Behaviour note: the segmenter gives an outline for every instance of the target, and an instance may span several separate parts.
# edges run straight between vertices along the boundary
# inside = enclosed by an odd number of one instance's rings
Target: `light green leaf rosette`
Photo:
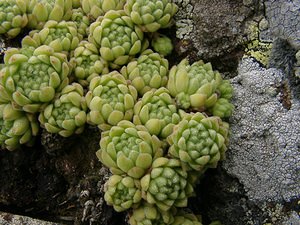
[[[54,99],[56,93],[62,90],[69,82],[68,77],[70,71],[70,67],[65,54],[56,52],[49,46],[44,45],[35,49],[30,47],[18,49],[14,48],[9,49],[6,53],[4,59],[6,67],[1,73],[3,89],[0,87],[0,95],[10,95],[14,107],[25,111],[31,113],[37,112],[43,109],[50,102]]]
[[[137,90],[140,95],[141,96],[151,89],[157,89],[161,87],[165,87],[167,83],[168,79],[168,75],[169,65],[168,61],[157,53],[156,53],[149,49],[147,49],[135,60],[131,61],[128,65],[123,67],[121,70],[122,75],[127,79],[131,81],[131,83]]]
[[[193,194],[193,188],[191,184],[187,181],[187,172],[182,169],[180,160],[175,159],[171,159],[160,157],[153,161],[153,163],[150,172],[143,177],[141,179],[142,196],[148,203],[157,205],[161,210],[166,211],[170,210],[171,206],[182,207],[187,207],[187,198]]]
[[[144,203],[140,205],[137,209],[133,209],[133,211],[130,216],[129,220],[129,224],[132,225],[163,225],[170,224],[174,221],[173,212],[174,211],[176,211],[175,208],[170,209],[172,210],[164,211],[160,209],[155,205],[144,202]]]
[[[176,66],[172,67],[169,74],[169,78],[167,86],[172,96],[176,98],[177,103],[180,108],[185,109],[191,108],[198,111],[202,112],[212,109],[223,94],[223,89],[226,89],[227,94],[226,92],[225,96],[228,96],[232,94],[232,88],[229,88],[230,84],[222,79],[221,75],[217,71],[213,71],[210,63],[205,64],[201,61],[196,62],[189,66],[188,60],[184,59]],[[224,113],[224,115],[232,114],[230,113]],[[213,111],[221,110],[219,109],[211,110]],[[232,108],[231,104],[229,107]],[[225,86],[225,88],[221,86]]]
[[[97,21],[91,24],[89,32],[89,41],[95,44],[99,48],[101,57],[110,62],[110,67],[114,69],[126,64],[137,54],[145,50],[148,46],[148,41],[144,39],[144,35],[140,28],[133,24],[131,18],[126,15],[122,10],[117,11],[113,10],[109,10],[103,17],[99,17]]]
[[[164,56],[166,56],[172,53],[173,47],[173,45],[171,39],[166,36],[162,35],[155,36],[155,34],[151,42],[151,45],[155,51]]]
[[[84,11],[86,15],[88,15],[91,19],[95,20],[100,16],[102,16],[107,12],[111,10],[119,10],[123,9],[124,3],[125,5],[126,0],[82,0],[81,2],[83,11]]]
[[[52,20],[57,21],[57,22],[65,20],[65,21],[70,20],[72,13],[72,4],[73,0],[29,0],[28,9],[27,7],[28,21],[28,26],[33,29],[42,29],[44,25],[47,21]]]
[[[93,78],[99,76],[103,74],[107,74],[109,73],[108,64],[104,59],[100,57],[99,51],[97,47],[93,44],[86,41],[82,41],[72,54],[70,61],[72,65],[75,78],[82,86],[88,86]]]
[[[54,101],[54,102],[48,105],[43,112],[41,112],[39,116],[39,120],[41,124],[48,132],[53,133],[57,133],[64,137],[68,137],[75,133],[76,134],[82,133],[84,126],[86,122],[86,112],[87,108],[84,96],[83,88],[79,83],[74,83],[63,88],[61,92]]]
[[[100,142],[100,150],[98,150],[96,154],[100,161],[111,170],[112,173],[118,175],[126,174],[136,179],[141,178],[147,171],[151,167],[153,160],[157,158],[162,156],[163,152],[161,147],[162,143],[155,135],[151,135],[144,126],[137,126],[130,122],[123,119],[117,126],[113,126],[109,131],[103,133]]]
[[[139,185],[139,180],[134,179],[131,177],[127,176],[123,177],[119,175],[112,175],[106,183],[105,182],[104,189],[105,193],[104,198],[108,205],[110,205],[114,207],[114,208],[117,212],[121,212],[128,209],[132,207],[133,208],[137,207],[141,200],[141,192],[139,188],[140,184]]]
[[[201,113],[196,113],[194,114],[187,114],[179,124],[175,128],[173,133],[167,139],[171,147],[169,149],[169,155],[182,161],[184,168],[188,170],[195,170],[203,173],[207,168],[216,168],[218,161],[224,159],[227,148],[226,146],[228,141],[228,130],[229,128],[227,123],[222,121],[219,117],[207,117]]]
[[[39,125],[36,116],[33,114],[26,113],[22,111],[16,110],[13,107],[10,103],[0,104],[0,142],[1,148],[5,148],[11,151],[19,148],[21,144],[32,145],[34,141],[34,137],[38,134],[39,129]]]
[[[137,99],[137,93],[136,89],[132,86],[127,84],[127,82],[123,76],[119,73],[116,70],[108,74],[93,78],[90,83],[88,92],[86,95],[86,99],[88,107],[91,110],[88,114],[88,122],[94,125],[98,125],[101,130],[109,130],[113,126],[118,124],[122,120],[126,120],[131,121],[133,116],[133,109]]]
[[[126,14],[131,17],[132,21],[136,24],[139,25],[144,32],[154,32],[161,28],[165,28],[170,26],[172,17],[176,13],[178,9],[177,5],[173,3],[169,0],[128,0],[124,7]]]
[[[0,0],[0,34],[5,34],[8,38],[12,38],[16,37],[27,24],[28,22],[28,18],[26,14],[26,10],[28,2],[28,0]]]
[[[140,100],[135,104],[133,122],[138,125],[144,125],[148,130],[152,134],[164,139],[168,137],[172,133],[174,126],[180,122],[181,118],[176,107],[174,99],[170,96],[169,91],[165,88],[161,88],[157,90],[152,90],[145,93],[141,100]]]
[[[25,36],[22,40],[22,46],[24,47],[29,46],[38,47],[42,45],[47,45],[53,48],[57,52],[61,52],[63,51],[68,52],[75,49],[79,44],[82,39],[82,35],[77,32],[77,27],[75,22],[69,21],[64,21],[58,22],[54,20],[51,20],[46,22],[42,30],[35,30],[30,32],[28,36]]]
[[[90,23],[89,17],[85,15],[82,9],[83,8],[75,8],[77,9],[73,9],[72,12],[71,21],[75,22],[75,23],[77,27],[77,32],[83,36],[83,37],[87,37],[88,35],[88,31]]]
[[[173,222],[169,225],[202,225],[202,224],[198,217],[195,215],[191,213],[188,213],[182,210],[178,211],[174,217],[174,222]]]

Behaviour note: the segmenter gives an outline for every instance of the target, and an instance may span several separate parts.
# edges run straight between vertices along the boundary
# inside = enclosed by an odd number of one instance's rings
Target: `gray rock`
[[[9,214],[11,213],[0,212],[0,224],[3,225],[64,225],[60,223],[54,223],[40,220],[31,218],[29,217],[19,215]]]

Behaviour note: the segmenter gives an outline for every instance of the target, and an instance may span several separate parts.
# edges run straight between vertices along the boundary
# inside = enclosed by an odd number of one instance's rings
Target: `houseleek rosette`
[[[86,112],[87,108],[84,96],[84,92],[82,87],[79,83],[74,83],[65,87],[64,87],[53,103],[49,104],[39,116],[39,120],[44,128],[45,127],[48,132],[53,133],[57,133],[64,137],[68,137],[74,133],[78,134],[82,132],[84,128],[86,121]]]
[[[58,22],[61,21],[66,20],[66,21],[70,19],[72,14],[72,1],[74,0],[28,0],[29,2],[27,10],[28,18],[28,24],[30,28],[37,29],[42,29],[45,23],[50,20],[54,20]]]
[[[170,55],[173,49],[173,45],[171,39],[166,36],[162,35],[154,35],[154,36],[151,42],[151,45],[155,51],[164,56]]]
[[[227,148],[226,145],[228,141],[228,124],[224,122],[218,117],[207,117],[201,113],[196,113],[194,114],[186,115],[181,122],[177,125],[172,134],[168,137],[168,141],[171,147],[169,149],[169,154],[173,157],[181,160],[186,169],[192,169],[202,172],[209,168],[213,168],[217,166],[218,161],[224,158],[224,154]]]
[[[90,110],[88,114],[88,122],[92,124],[97,125],[102,130],[107,130],[111,128],[111,126],[117,125],[121,120],[126,120],[130,121],[133,116],[133,109],[137,99],[137,93],[136,89],[132,86],[127,84],[127,82],[123,76],[119,73],[116,70],[106,75],[102,75],[101,77],[96,77],[91,80],[89,87],[89,91],[86,96],[87,105]]]
[[[78,80],[79,83],[84,86],[88,86],[90,82],[93,78],[98,76],[102,74],[106,74],[109,73],[107,62],[103,59],[100,56],[98,48],[93,44],[86,41],[82,41],[79,45],[74,51],[70,60],[73,66],[75,79]]]
[[[134,57],[138,53],[144,50],[147,46],[148,42],[144,40],[144,35],[140,28],[134,25],[130,18],[121,10],[117,11],[113,10],[109,10],[103,17],[99,17],[98,21],[91,24],[90,29],[89,41],[95,43],[99,48],[101,56],[106,60],[110,62],[110,66],[113,68],[117,68],[128,63],[130,59]]]
[[[95,20],[96,19],[100,16],[102,16],[107,12],[111,10],[119,10],[123,9],[124,3],[125,5],[126,0],[97,0],[99,1],[91,0],[82,0],[81,3],[83,11],[90,17]]]
[[[82,39],[82,35],[77,32],[77,27],[75,22],[69,21],[64,21],[58,22],[54,20],[48,20],[45,24],[42,30],[35,30],[30,32],[29,36],[24,37],[22,41],[22,46],[30,46],[37,47],[43,45],[47,45],[51,47],[58,52],[64,51],[68,52],[75,49],[79,43]]]
[[[180,115],[178,113],[175,103],[174,99],[170,96],[169,91],[165,88],[161,88],[157,90],[152,90],[145,93],[141,100],[140,100],[135,104],[133,122],[136,124],[141,124],[146,126],[150,133],[160,137],[165,138],[169,136],[172,132],[175,124],[178,124],[181,119]]]
[[[9,38],[13,38],[15,37],[21,32],[22,28],[26,26],[28,22],[28,19],[26,13],[27,1],[21,0],[0,0],[0,34],[4,34],[8,36]]]
[[[167,74],[168,76],[168,72],[169,66],[168,61],[157,53],[156,53],[149,49],[147,49],[135,60],[130,62],[127,66],[124,66],[121,70],[122,75],[127,79],[130,80],[132,85],[136,88],[138,92],[141,96],[151,89],[157,89],[166,86],[168,79]]]
[[[75,22],[75,23],[77,27],[77,32],[83,36],[84,37],[86,37],[87,36],[88,28],[90,24],[90,20],[89,20],[88,16],[85,15],[82,9],[83,8],[75,8],[77,9],[73,9],[72,12],[71,21]]]
[[[173,207],[172,210],[165,211],[161,210],[156,206],[155,205],[144,202],[144,203],[140,205],[137,209],[133,209],[133,211],[130,216],[129,220],[129,224],[132,225],[161,225],[170,224],[174,221],[173,212]]]
[[[175,159],[171,159],[160,157],[153,161],[150,173],[141,178],[142,197],[149,203],[157,205],[161,210],[165,211],[169,210],[172,206],[181,207],[187,207],[187,199],[193,192],[193,188],[191,184],[187,181],[187,172],[182,169],[180,160]]]
[[[172,16],[176,13],[178,9],[177,5],[173,3],[169,0],[127,0],[126,5],[125,3],[124,9],[127,15],[130,16],[133,22],[141,27],[144,32],[154,32],[161,28],[165,28],[169,26],[171,22]]]
[[[169,225],[202,225],[202,224],[199,220],[197,216],[191,213],[184,212],[182,209],[181,211],[177,212],[175,216],[174,217],[174,222],[173,222]]]
[[[161,146],[161,142],[155,135],[151,135],[144,126],[137,126],[130,122],[125,120],[119,122],[117,126],[113,126],[110,130],[103,133],[100,142],[100,149],[96,153],[100,161],[110,169],[113,174],[119,175],[126,174],[134,178],[138,179],[142,177],[147,171],[151,167],[153,160],[159,157],[163,154]]]
[[[140,203],[141,199],[141,192],[139,188],[139,181],[134,179],[131,177],[127,176],[123,177],[119,175],[112,175],[109,179],[105,184],[104,189],[105,193],[104,198],[108,205],[112,205],[117,212],[120,212],[128,209],[132,207],[135,207]]]
[[[0,94],[8,93],[12,99],[14,107],[16,107],[30,113],[38,112],[50,102],[54,99],[56,92],[59,92],[62,88],[68,84],[68,77],[70,70],[68,62],[65,54],[54,52],[53,48],[44,45],[34,49],[29,47],[20,49],[12,48],[7,51],[4,58],[6,69],[2,71],[2,83],[4,90],[0,88]]]
[[[33,137],[37,135],[39,130],[39,125],[36,116],[33,114],[25,113],[25,112],[14,109],[10,102],[5,104],[0,104],[0,128],[1,126],[0,135],[0,143],[1,147],[10,150],[14,150],[22,145],[20,144],[25,144],[32,145],[34,140]]]

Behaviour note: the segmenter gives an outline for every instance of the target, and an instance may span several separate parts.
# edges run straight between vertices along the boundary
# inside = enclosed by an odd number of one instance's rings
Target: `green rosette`
[[[34,138],[38,133],[39,129],[39,125],[36,117],[34,114],[30,114],[25,112],[14,109],[11,103],[4,103],[0,105],[0,142],[1,148],[5,148],[11,151],[19,148],[21,144],[32,145],[34,142]]]
[[[148,202],[143,202],[137,209],[133,209],[132,213],[130,214],[129,223],[131,225],[162,225],[171,224],[174,220],[173,214],[175,210],[175,208],[170,209],[172,210],[164,211],[160,209],[155,205],[147,203]]]
[[[172,53],[173,47],[173,45],[171,39],[166,36],[162,35],[157,35],[159,36],[154,36],[151,42],[151,45],[155,51],[164,56],[166,56]]]
[[[93,78],[90,83],[88,92],[86,95],[86,99],[88,107],[91,110],[88,114],[88,122],[94,125],[98,125],[101,130],[109,130],[112,126],[117,125],[120,121],[125,120],[131,121],[133,116],[133,109],[137,99],[137,93],[136,89],[132,86],[127,84],[127,82],[123,76],[116,71],[111,72],[111,73]]]
[[[187,207],[187,198],[193,194],[193,188],[191,184],[186,180],[188,176],[186,171],[182,169],[182,166],[180,161],[176,159],[171,159],[160,157],[153,161],[151,171],[143,177],[141,179],[142,196],[148,203],[157,205],[157,207],[164,211],[168,211],[172,206],[181,207]]]
[[[83,86],[88,86],[93,78],[103,74],[107,74],[109,73],[108,64],[100,55],[98,48],[93,44],[86,41],[82,41],[79,45],[74,51],[70,60],[71,63],[73,68],[73,76],[74,74],[76,80]]]
[[[82,8],[86,15],[88,15],[92,20],[96,20],[99,16],[103,16],[105,13],[111,10],[119,10],[123,9],[124,3],[125,5],[126,0],[82,0],[81,2]]]
[[[33,29],[42,29],[44,25],[47,21],[52,20],[57,21],[57,22],[65,20],[66,21],[70,20],[72,13],[72,4],[73,0],[26,0],[29,1],[27,9],[28,21],[28,26]]]
[[[163,152],[161,147],[162,143],[155,135],[151,135],[144,126],[137,126],[130,122],[125,120],[119,122],[117,126],[113,126],[109,131],[103,133],[100,142],[100,150],[98,150],[96,154],[99,159],[104,165],[108,167],[113,174],[119,175],[126,174],[136,179],[141,178],[147,171],[151,167],[153,160],[157,158],[162,156]]]
[[[149,49],[147,49],[135,60],[129,62],[127,66],[124,66],[121,70],[122,75],[127,79],[130,80],[132,85],[137,89],[138,93],[142,96],[148,91],[152,89],[157,89],[161,87],[165,87],[167,83],[168,79],[168,75],[169,65],[168,61],[157,53],[156,53]]]
[[[174,126],[180,122],[181,118],[176,107],[174,99],[170,96],[169,91],[165,88],[161,88],[157,90],[152,90],[145,93],[141,100],[140,100],[135,104],[133,122],[138,125],[144,125],[148,130],[152,134],[164,139],[168,137],[172,133]]]
[[[161,28],[165,28],[170,26],[172,17],[176,13],[178,9],[177,5],[173,3],[169,0],[127,0],[126,5],[125,3],[124,9],[127,15],[131,17],[132,21],[136,24],[139,25],[144,32],[154,32]]]
[[[87,37],[88,35],[88,31],[90,23],[89,17],[85,15],[82,9],[83,8],[75,8],[77,9],[73,9],[72,12],[71,21],[75,22],[75,23],[77,27],[77,32],[83,36],[83,37]]]
[[[99,17],[97,21],[91,24],[89,32],[89,41],[95,44],[99,49],[101,57],[109,62],[110,67],[114,69],[126,64],[137,54],[143,51],[148,47],[148,43],[146,39],[144,39],[144,35],[141,29],[135,25],[133,23],[130,17],[127,16],[124,11],[120,10],[119,11],[109,10],[103,17]]]
[[[8,38],[12,38],[16,37],[27,24],[28,22],[28,18],[26,12],[27,7],[28,3],[28,0],[0,0],[0,34],[5,34]]]
[[[193,114],[187,114],[175,128],[173,133],[167,139],[170,145],[169,152],[170,156],[180,159],[183,165],[186,170],[195,170],[203,173],[207,168],[215,168],[219,160],[224,159],[227,148],[226,146],[228,142],[228,130],[229,128],[227,123],[222,121],[219,117],[207,117],[201,113],[197,113]]]
[[[197,216],[192,213],[189,213],[182,210],[178,211],[174,217],[174,222],[173,222],[169,225],[202,225],[201,221],[200,220]]]
[[[77,32],[77,27],[75,22],[69,21],[62,21],[58,22],[54,20],[48,20],[45,24],[42,30],[35,30],[30,32],[28,36],[24,37],[22,40],[22,46],[24,47],[29,46],[38,47],[42,45],[47,45],[53,48],[57,52],[61,52],[63,51],[68,52],[75,49],[79,44],[82,39],[82,35]]]
[[[81,85],[77,83],[71,83],[73,84],[65,86],[62,90],[54,101],[54,102],[50,104],[41,112],[39,116],[39,120],[42,126],[50,133],[57,133],[64,137],[68,137],[75,133],[76,134],[82,133],[84,126],[86,122],[86,112],[87,108],[83,89]]]
[[[126,210],[130,208],[134,208],[137,207],[141,200],[141,192],[139,188],[140,184],[139,185],[139,180],[134,179],[131,177],[127,176],[123,177],[119,175],[112,175],[106,183],[105,182],[104,189],[105,193],[104,198],[108,205],[110,205],[114,207],[114,208],[117,212],[121,212]]]
[[[6,67],[5,69],[1,71],[1,81],[3,88],[0,88],[0,95],[9,96],[13,102],[14,107],[25,111],[31,113],[37,112],[43,109],[50,102],[54,99],[56,93],[69,83],[68,76],[70,72],[70,68],[65,54],[55,52],[51,47],[44,45],[35,49],[30,47],[18,49],[12,48],[7,51],[5,55],[4,60]]]
[[[167,86],[172,96],[176,98],[176,101],[179,107],[183,109],[188,109],[190,108],[201,112],[208,111],[213,108],[219,98],[221,98],[223,89],[226,89],[226,95],[224,92],[224,96],[229,95],[230,89],[232,94],[232,88],[227,89],[230,85],[230,83],[224,81],[221,76],[217,71],[213,71],[210,63],[205,64],[201,61],[196,62],[189,66],[188,60],[184,58],[177,66],[173,66],[170,71],[169,78]],[[223,84],[226,88],[222,87]]]

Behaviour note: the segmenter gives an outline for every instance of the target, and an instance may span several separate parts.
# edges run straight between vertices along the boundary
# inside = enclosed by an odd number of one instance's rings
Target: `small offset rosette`
[[[169,149],[169,156],[180,159],[187,170],[196,170],[203,173],[207,168],[215,168],[220,159],[224,159],[227,148],[226,146],[228,142],[228,130],[229,128],[227,123],[222,121],[219,117],[207,117],[201,113],[197,113],[193,114],[187,114],[175,128],[173,133],[168,137],[168,141],[171,147]]]
[[[48,132],[53,133],[57,133],[64,137],[68,137],[75,133],[78,134],[82,132],[84,128],[86,121],[86,112],[87,108],[84,95],[83,89],[81,85],[77,83],[75,83],[66,86],[52,103],[47,106],[44,111],[39,114],[39,120],[41,124]]]
[[[88,114],[88,122],[94,125],[98,125],[101,130],[109,130],[113,126],[118,124],[122,120],[126,120],[131,121],[133,116],[133,109],[137,99],[137,93],[136,89],[132,86],[127,84],[127,82],[123,76],[119,73],[116,70],[108,74],[93,78],[90,83],[89,91],[86,95],[86,99],[88,107],[91,110]]]
[[[138,179],[142,177],[147,171],[151,167],[152,163],[156,158],[161,157],[163,153],[161,141],[154,135],[150,134],[145,127],[141,126],[137,126],[132,123],[125,120],[120,122],[117,126],[113,126],[109,131],[103,133],[100,142],[100,148],[96,154],[100,161],[109,168],[112,173],[118,175],[127,174],[133,178]]]
[[[195,215],[192,213],[186,212],[182,210],[181,210],[177,212],[176,213],[174,217],[174,222],[173,222],[169,225],[202,225],[200,218],[199,218]]]

